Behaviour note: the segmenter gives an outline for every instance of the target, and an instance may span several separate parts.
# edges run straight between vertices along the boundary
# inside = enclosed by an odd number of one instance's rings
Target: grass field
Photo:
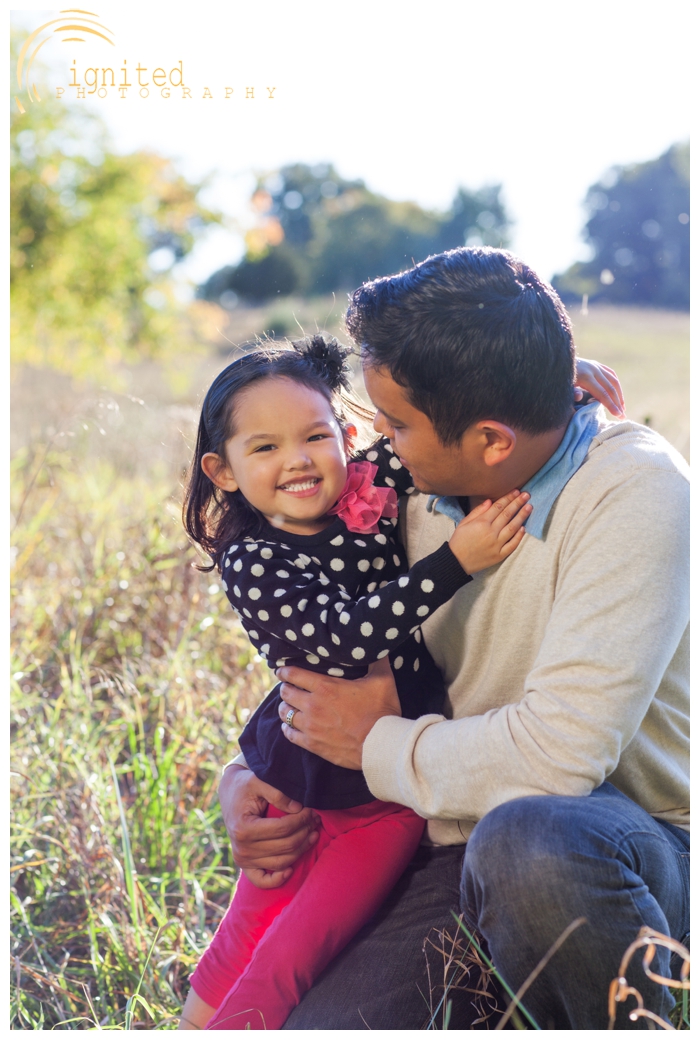
[[[187,988],[187,978],[228,903],[235,872],[217,808],[216,787],[221,764],[234,754],[240,729],[272,680],[238,625],[215,574],[199,572],[179,522],[180,487],[203,389],[236,345],[266,331],[295,335],[295,318],[310,332],[321,326],[338,333],[343,301],[288,302],[272,310],[206,311],[209,342],[190,354],[107,373],[103,385],[84,385],[48,370],[20,369],[13,374],[12,860],[11,865],[12,969],[12,1029],[173,1028]],[[688,324],[686,315],[600,308],[583,315],[572,311],[580,354],[612,364],[623,379],[630,417],[658,428],[682,452],[688,455]]]

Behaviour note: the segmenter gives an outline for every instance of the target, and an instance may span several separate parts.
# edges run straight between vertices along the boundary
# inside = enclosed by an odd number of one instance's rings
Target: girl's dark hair
[[[208,390],[202,406],[194,455],[188,476],[183,506],[183,522],[189,537],[210,556],[213,564],[201,570],[220,569],[225,551],[232,542],[247,536],[258,537],[262,529],[263,516],[248,503],[240,491],[229,492],[217,487],[202,470],[201,462],[204,455],[212,452],[224,459],[226,442],[235,434],[235,401],[237,396],[256,383],[269,378],[288,378],[323,394],[329,402],[340,425],[344,427],[351,417],[363,422],[371,421],[372,414],[354,395],[351,388],[347,358],[353,351],[340,345],[336,339],[317,335],[292,342],[287,347],[256,350],[234,361],[218,375]]]

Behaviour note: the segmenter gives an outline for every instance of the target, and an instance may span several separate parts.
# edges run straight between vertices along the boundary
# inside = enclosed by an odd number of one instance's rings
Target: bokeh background
[[[183,536],[178,510],[200,402],[211,379],[240,349],[324,329],[342,339],[347,294],[365,279],[403,269],[432,253],[465,244],[509,245],[556,286],[570,310],[580,355],[611,364],[622,378],[630,419],[653,427],[689,457],[688,340],[690,210],[685,5],[594,4],[573,8],[551,3],[479,5],[439,1],[418,17],[400,5],[359,2],[345,12],[308,0],[291,7],[275,1],[253,11],[205,5],[190,15],[102,7],[98,15],[114,37],[66,47],[50,39],[32,66],[37,97],[17,86],[15,58],[32,31],[61,12],[20,10],[13,13],[11,116],[13,707],[12,1028],[173,1028],[188,977],[227,904],[236,875],[214,795],[221,764],[235,753],[237,734],[272,680],[235,621],[215,573],[195,569],[200,560]],[[150,96],[55,96],[75,58],[79,70],[106,65],[144,66]],[[181,63],[193,97],[163,99],[152,87],[153,68]],[[427,989],[428,1007],[437,1008],[444,993]],[[441,1029],[448,996],[432,1026]]]

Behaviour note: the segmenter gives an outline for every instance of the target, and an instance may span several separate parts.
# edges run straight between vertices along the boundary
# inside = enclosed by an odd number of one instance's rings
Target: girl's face
[[[326,514],[339,498],[347,479],[347,455],[350,445],[334,415],[330,404],[322,393],[287,378],[268,378],[254,384],[236,398],[234,414],[235,433],[225,444],[225,460],[210,452],[202,458],[202,469],[216,485],[227,491],[240,490],[248,502],[255,507],[278,529],[300,534],[316,534],[332,521]]]

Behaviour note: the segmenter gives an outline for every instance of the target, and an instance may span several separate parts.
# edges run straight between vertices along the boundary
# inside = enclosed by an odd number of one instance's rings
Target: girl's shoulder
[[[394,488],[398,495],[408,495],[414,493],[415,489],[410,472],[404,467],[395,453],[388,438],[382,437],[367,448],[353,456],[353,461],[368,461],[378,468],[372,482],[377,486],[383,486]]]

